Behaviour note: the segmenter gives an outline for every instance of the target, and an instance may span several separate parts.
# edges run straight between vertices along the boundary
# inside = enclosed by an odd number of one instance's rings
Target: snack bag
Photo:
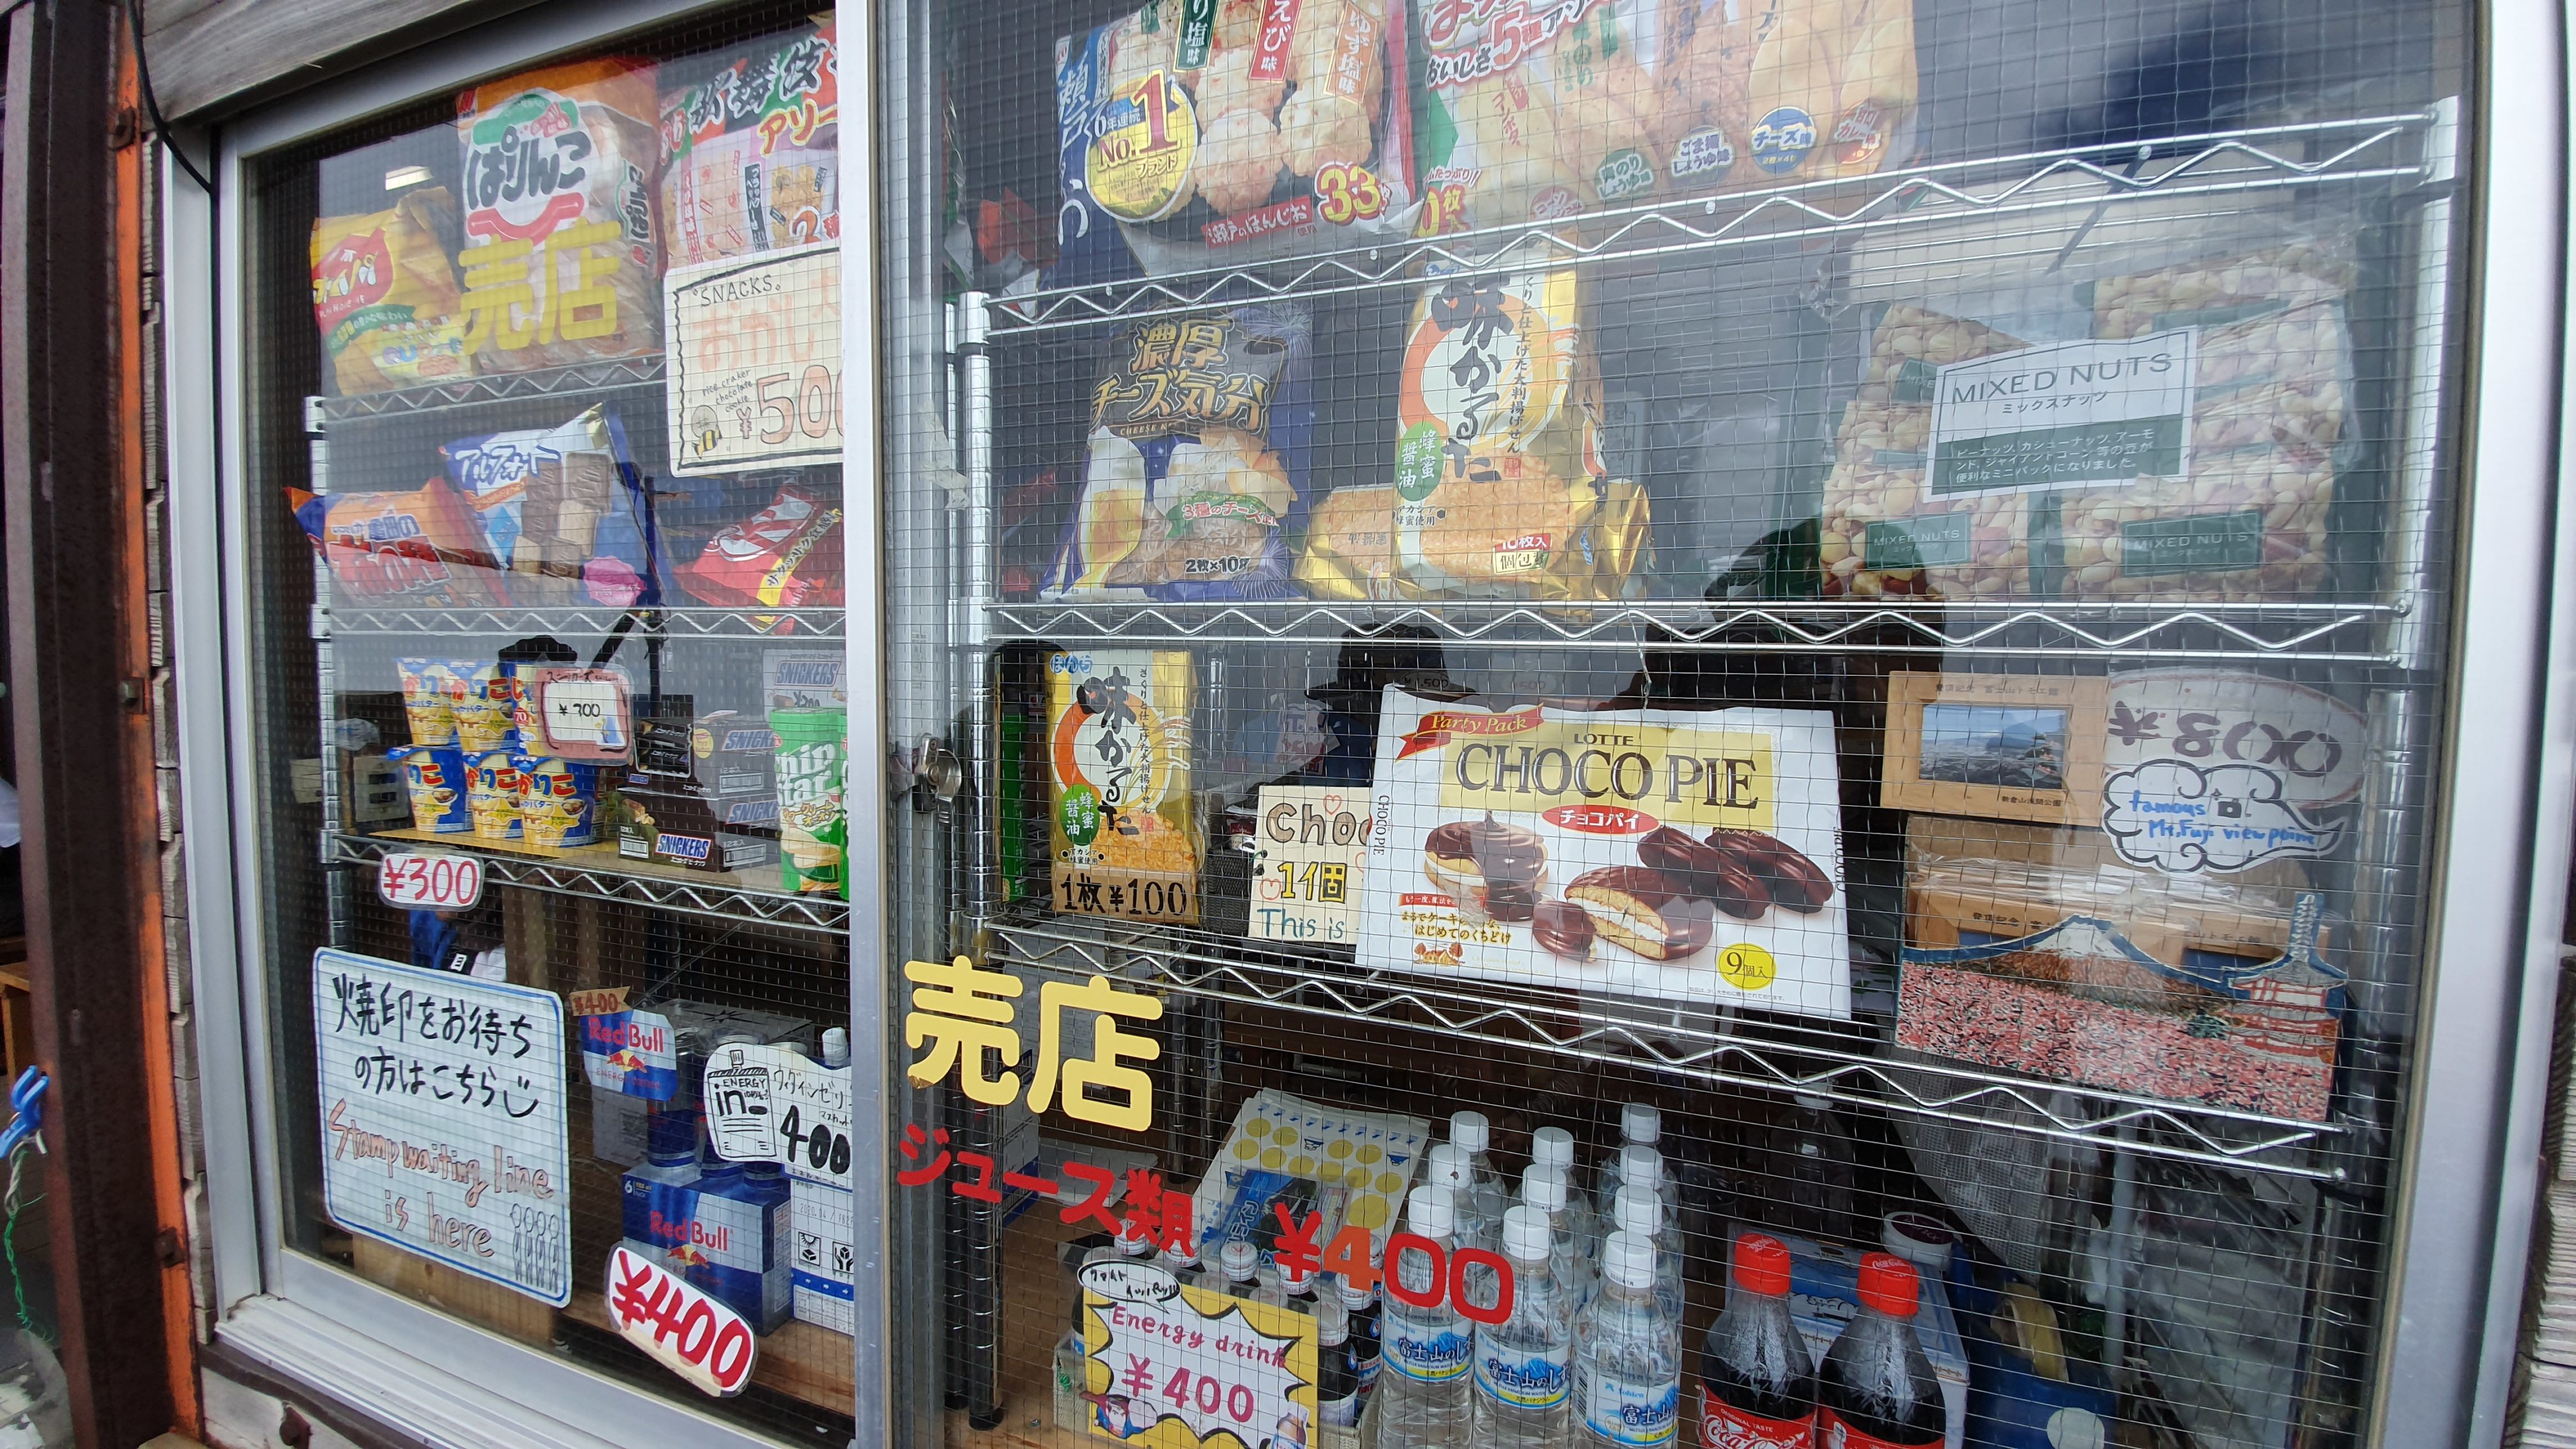
[[[1540,704],[1443,703],[1388,686],[1377,739],[1369,865],[1362,881],[1357,969],[1415,972],[1560,987],[1654,1001],[1726,1003],[1837,1018],[1850,1016],[1850,975],[1841,874],[1840,784],[1832,713],[1768,708],[1579,710]]]
[[[779,740],[776,762],[777,802],[783,884],[790,893],[848,896],[847,840],[849,828],[844,809],[844,774],[847,766],[848,716],[844,709],[779,709],[768,713],[769,727]]]
[[[439,449],[449,477],[473,503],[493,555],[512,572],[514,599],[528,605],[576,603],[602,522],[622,504],[631,474],[622,426],[604,407],[594,406],[559,428],[506,431],[454,440]]]
[[[1443,279],[1427,288],[1414,312],[1399,380],[1399,439],[1394,460],[1393,573],[1415,595],[1599,600],[1629,596],[1644,584],[1641,562],[1651,543],[1647,495],[1634,482],[1605,478],[1599,438],[1599,377],[1580,328],[1575,274],[1561,271]]]
[[[805,486],[782,485],[769,507],[756,516],[718,531],[697,559],[678,570],[683,588],[700,602],[727,607],[833,607],[843,602],[842,509]]]
[[[1293,595],[1285,536],[1302,527],[1314,414],[1309,381],[1310,338],[1306,313],[1286,306],[1259,306],[1212,316],[1142,323],[1126,333],[1115,364],[1095,390],[1092,435],[1083,491],[1041,589],[1041,598],[1276,599]]]
[[[1437,0],[1423,9],[1425,56],[1417,105],[1427,233],[1517,225],[1680,194],[1875,173],[1904,151],[1917,91],[1911,0],[1585,0],[1532,13],[1498,6]]]
[[[1050,794],[1049,828],[1055,906],[1058,910],[1188,924],[1198,922],[1199,833],[1190,798],[1190,746],[1194,683],[1191,655],[1184,651],[1123,650],[1051,654],[1048,661]]]
[[[669,266],[676,267],[838,237],[837,60],[833,24],[827,21],[758,53],[737,60],[711,79],[661,96],[662,177],[660,192]]]
[[[1395,575],[1394,521],[1399,499],[1392,486],[1344,486],[1325,496],[1311,511],[1304,544],[1297,557],[1294,577],[1313,598],[1347,601],[1396,599],[1403,596]]]
[[[1401,0],[1149,0],[1138,12],[1083,36],[1062,38],[1056,47],[1062,210],[1058,283],[1087,280],[1138,265],[1155,274],[1360,245],[1407,235],[1418,211],[1407,60],[1408,28]]]
[[[487,372],[517,371],[650,353],[659,348],[661,255],[651,186],[659,161],[653,65],[637,59],[607,58],[549,67],[462,92],[457,127],[463,154],[465,351]]]
[[[300,524],[327,561],[336,581],[356,603],[458,607],[506,604],[510,600],[501,573],[466,502],[442,480],[433,478],[414,491],[320,496],[296,489],[286,490]]]
[[[344,396],[473,376],[456,274],[443,239],[457,233],[457,211],[453,195],[442,187],[410,191],[389,210],[364,215],[317,218],[310,245],[314,309],[337,391]]]

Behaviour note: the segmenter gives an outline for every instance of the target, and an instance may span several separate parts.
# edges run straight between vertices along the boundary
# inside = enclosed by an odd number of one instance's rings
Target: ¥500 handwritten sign
[[[665,279],[668,347],[667,386],[673,472],[684,475],[729,472],[744,468],[836,463],[843,453],[840,312],[840,244],[828,242],[672,270]]]
[[[314,954],[313,981],[325,1197],[332,1218],[344,1227],[561,1307],[570,1300],[569,1178],[563,1019],[560,1000],[550,993],[428,970],[325,948]]]

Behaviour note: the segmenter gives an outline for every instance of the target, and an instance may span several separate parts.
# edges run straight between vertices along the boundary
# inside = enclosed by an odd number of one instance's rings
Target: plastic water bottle
[[[1499,1245],[1502,1219],[1511,1202],[1508,1186],[1489,1160],[1490,1134],[1489,1120],[1480,1112],[1464,1110],[1452,1114],[1450,1121],[1450,1141],[1467,1155],[1468,1178],[1473,1196],[1473,1216],[1492,1225],[1493,1240],[1485,1245],[1490,1249]]]
[[[1830,1099],[1803,1093],[1794,1098],[1794,1109],[1776,1127],[1781,1174],[1786,1180],[1781,1190],[1783,1223],[1793,1232],[1832,1243],[1852,1239],[1856,1190],[1855,1152],[1852,1140],[1836,1116]]]
[[[1679,1234],[1658,1199],[1633,1182],[1621,1189],[1613,1209],[1616,1229],[1649,1240],[1656,1248],[1656,1276],[1652,1287],[1667,1318],[1677,1326],[1682,1320],[1684,1305]]]
[[[1545,1215],[1550,1223],[1552,1252],[1551,1270],[1558,1293],[1572,1312],[1580,1309],[1592,1292],[1598,1242],[1586,1240],[1585,1225],[1577,1225],[1569,1199],[1570,1189],[1561,1168],[1536,1163],[1523,1174],[1522,1201]]]
[[[1622,1170],[1618,1188],[1635,1188],[1653,1195],[1662,1203],[1666,1216],[1677,1224],[1681,1218],[1677,1185],[1662,1154],[1654,1148],[1640,1144],[1631,1144],[1621,1149],[1620,1160]],[[1605,1216],[1609,1215],[1618,1193],[1615,1189],[1603,1199]]]
[[[1225,1242],[1219,1253],[1219,1266],[1222,1277],[1222,1291],[1230,1296],[1259,1301],[1260,1252],[1257,1246],[1246,1238]],[[1202,1285],[1216,1287],[1216,1282]]]
[[[1676,1441],[1681,1356],[1678,1327],[1659,1304],[1655,1290],[1658,1254],[1650,1237],[1617,1230],[1604,1242],[1602,1287],[1578,1318],[1575,1336],[1573,1395],[1581,1445],[1660,1449]]]
[[[1505,1211],[1503,1239],[1515,1286],[1513,1309],[1505,1323],[1477,1326],[1475,1333],[1473,1446],[1477,1449],[1559,1449],[1566,1444],[1570,1414],[1572,1319],[1551,1267],[1555,1239],[1545,1213],[1526,1203]]]
[[[1472,1160],[1461,1145],[1453,1142],[1432,1146],[1426,1160],[1427,1184],[1448,1188],[1452,1195],[1457,1246],[1495,1251],[1499,1249],[1500,1215],[1505,1202],[1498,1199],[1490,1201],[1475,1187]]]
[[[1593,1199],[1578,1179],[1575,1139],[1568,1129],[1556,1126],[1538,1128],[1532,1135],[1531,1165],[1552,1167],[1562,1171],[1567,1187],[1567,1209],[1580,1222],[1597,1222],[1598,1215]]]
[[[1733,1245],[1731,1287],[1726,1308],[1709,1330],[1700,1360],[1699,1433],[1701,1446],[1726,1446],[1730,1449],[1812,1449],[1818,1389],[1809,1352],[1790,1316],[1786,1300],[1791,1281],[1791,1257],[1784,1245],[1768,1235],[1747,1233]]]
[[[1660,1110],[1651,1104],[1632,1102],[1623,1105],[1621,1112],[1621,1147],[1612,1150],[1602,1168],[1597,1200],[1601,1216],[1606,1220],[1623,1179],[1623,1154],[1629,1146],[1656,1147],[1660,1139]]]
[[[1858,1265],[1859,1311],[1832,1346],[1818,1374],[1818,1443],[1883,1446],[1887,1449],[1909,1449],[1945,1443],[1947,1418],[1943,1396],[1913,1327],[1920,1302],[1919,1283],[1913,1265],[1889,1253],[1868,1253]]]
[[[1382,1364],[1375,1404],[1378,1449],[1464,1449],[1469,1426],[1473,1337],[1466,1322],[1432,1276],[1432,1265],[1423,1253],[1391,1254],[1387,1267],[1409,1294],[1437,1297],[1433,1307],[1417,1307],[1391,1292],[1382,1307]],[[1449,1188],[1435,1184],[1416,1188],[1408,1200],[1407,1225],[1412,1233],[1432,1240],[1446,1253],[1454,1242],[1455,1206]]]

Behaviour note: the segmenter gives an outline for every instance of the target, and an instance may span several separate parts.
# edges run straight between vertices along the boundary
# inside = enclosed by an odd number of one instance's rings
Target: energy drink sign
[[[1319,1348],[1313,1315],[1181,1284],[1170,1272],[1152,1263],[1113,1261],[1088,1264],[1082,1271],[1085,1379],[1080,1391],[1086,1426],[1095,1432],[1164,1449],[1244,1449],[1315,1442]]]
[[[552,994],[324,948],[313,957],[313,981],[325,1199],[338,1225],[558,1306],[571,1299],[570,1194],[562,1001]]]

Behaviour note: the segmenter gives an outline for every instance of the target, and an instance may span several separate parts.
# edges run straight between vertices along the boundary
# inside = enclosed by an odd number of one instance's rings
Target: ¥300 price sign
[[[472,856],[436,854],[394,853],[380,859],[378,882],[380,897],[388,905],[399,908],[463,910],[479,903],[484,874],[481,862]]]

